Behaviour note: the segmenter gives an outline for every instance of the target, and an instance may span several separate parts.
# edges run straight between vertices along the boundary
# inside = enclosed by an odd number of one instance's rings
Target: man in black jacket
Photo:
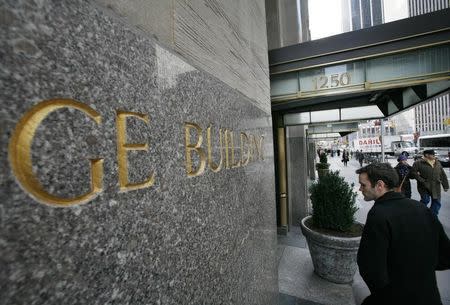
[[[436,282],[435,270],[441,270],[450,269],[450,241],[437,217],[422,204],[417,201],[406,198],[400,193],[393,192],[393,188],[398,184],[398,175],[389,163],[374,163],[359,169],[355,172],[359,175],[360,190],[366,201],[376,200],[368,214],[358,253],[358,264],[360,273],[371,293],[362,304],[366,305],[375,304],[441,305],[440,294]]]

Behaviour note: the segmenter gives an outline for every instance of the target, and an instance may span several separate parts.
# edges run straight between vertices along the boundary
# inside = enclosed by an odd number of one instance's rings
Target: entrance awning
[[[449,90],[450,86],[450,8],[441,11],[380,25],[374,27],[271,51],[271,90],[272,110],[285,117],[283,125],[296,124],[318,124],[326,122],[340,122],[387,117],[411,107],[429,98]],[[344,49],[337,47],[339,41],[342,45],[352,44],[349,48]],[[296,50],[300,54],[296,58]]]

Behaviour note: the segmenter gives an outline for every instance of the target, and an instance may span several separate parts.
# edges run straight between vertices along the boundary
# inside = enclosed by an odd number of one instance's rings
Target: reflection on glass
[[[313,111],[311,113],[311,123],[319,122],[334,121],[339,121],[339,109],[331,109],[333,110]]]
[[[298,83],[297,72],[292,72],[294,73],[288,73],[279,75],[275,75],[271,76],[270,80],[271,92],[271,96],[275,96],[288,94],[292,94],[297,93],[298,89]]]
[[[284,115],[284,122],[286,125],[290,125],[309,124],[310,122],[310,113],[308,112],[304,112],[302,113],[298,113],[288,114]]]
[[[343,108],[341,110],[341,118],[342,120],[346,120],[372,118],[383,117],[383,113],[380,110],[376,105],[371,105],[373,106],[363,106],[359,107]],[[366,130],[364,128],[363,130],[363,134],[366,134]]]
[[[366,60],[366,70],[367,80],[371,82],[375,82],[422,75],[443,72],[450,70],[450,45],[441,46],[399,54]]]

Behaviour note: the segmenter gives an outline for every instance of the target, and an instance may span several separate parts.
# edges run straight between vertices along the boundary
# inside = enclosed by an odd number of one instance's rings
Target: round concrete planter
[[[319,179],[321,178],[325,175],[329,173],[329,169],[317,169]]]
[[[357,266],[356,258],[361,237],[354,237],[350,238],[342,237],[337,237],[323,234],[312,230],[305,225],[305,221],[306,221],[313,216],[307,216],[301,220],[301,228],[303,233],[307,240],[314,267],[314,270],[316,274],[325,279],[335,283],[348,283],[352,282]]]

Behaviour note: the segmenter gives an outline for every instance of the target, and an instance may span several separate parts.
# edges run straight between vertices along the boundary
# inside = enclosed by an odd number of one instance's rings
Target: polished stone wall
[[[0,8],[0,88],[0,304],[277,304],[276,234],[273,153],[270,114],[258,107],[256,102],[217,78],[195,67],[163,47],[150,36],[95,2],[79,0],[2,0]],[[207,163],[207,126],[211,126],[211,158],[216,165],[222,160],[221,169]],[[91,159],[103,159],[103,176],[90,171]],[[92,191],[91,178],[98,184],[92,196],[72,205],[70,200]],[[248,138],[240,144],[240,132],[244,132]],[[220,141],[219,128],[228,129]],[[191,170],[187,166],[189,153],[192,158]],[[139,143],[148,145],[148,150],[139,149]],[[202,157],[195,143],[206,153]],[[129,184],[141,185],[134,190]]]
[[[297,126],[288,126],[286,129],[286,141],[287,161],[288,189],[289,219],[289,223],[295,226],[299,226],[301,219],[309,215],[308,204],[309,195],[308,190],[308,179],[301,179],[301,177],[308,177],[308,165],[307,150],[306,127],[305,125],[299,125]]]
[[[265,4],[263,0],[173,0],[169,1],[153,0],[94,0],[100,5],[159,40],[163,44],[174,50],[189,62],[220,79],[231,87],[236,89],[249,98],[251,102],[266,112],[270,114],[270,88],[268,66],[266,24]]]

